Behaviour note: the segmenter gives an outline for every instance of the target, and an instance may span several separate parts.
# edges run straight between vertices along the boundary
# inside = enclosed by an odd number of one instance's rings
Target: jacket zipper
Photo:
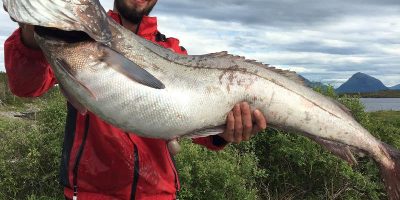
[[[77,200],[78,190],[77,179],[78,181],[78,174],[79,162],[80,162],[83,151],[88,133],[89,125],[89,115],[87,115],[85,121],[85,127],[83,139],[78,151],[74,166],[73,171],[73,200]]]
[[[133,162],[134,160],[133,176],[133,180],[131,188],[131,200],[135,200],[136,196],[136,191],[139,177],[140,171],[139,162],[139,158],[138,149],[136,145],[131,138],[129,133],[125,132],[126,135],[131,143],[132,143],[133,147],[133,151],[134,157]]]
[[[60,180],[63,185],[67,187],[71,188],[71,184],[69,180],[69,171],[70,167],[69,164],[70,156],[74,139],[75,139],[76,124],[77,116],[77,111],[68,101],[67,104],[67,116],[65,130],[65,135],[63,145],[61,164],[61,174]]]
[[[132,142],[134,147],[134,164],[133,175],[133,179],[131,191],[131,200],[135,200],[136,196],[136,192],[139,176],[140,171],[139,166],[139,159],[138,150],[136,144],[133,143],[133,140]]]
[[[166,146],[168,154],[169,154],[169,158],[170,164],[172,168],[174,175],[175,181],[176,195],[176,199],[178,199],[179,190],[179,186],[178,171],[176,170],[176,166],[175,161],[172,155],[169,151],[167,146],[168,144]]]

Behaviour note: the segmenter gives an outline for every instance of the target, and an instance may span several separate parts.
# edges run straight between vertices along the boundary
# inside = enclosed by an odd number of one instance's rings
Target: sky
[[[220,0],[216,1],[204,0],[159,0],[151,15],[158,17],[159,30],[168,37],[174,37],[180,39],[180,44],[186,48],[190,54],[202,54],[223,51],[253,59],[284,69],[295,71],[310,80],[322,82],[337,87],[357,72],[362,72],[379,79],[387,86],[392,86],[400,83],[400,0],[394,0],[250,0]],[[9,20],[7,13],[0,10],[0,42],[3,43],[16,27],[15,23]],[[113,4],[112,0],[99,0],[106,10],[111,9]],[[4,71],[4,57],[0,56],[0,71]],[[3,55],[3,44],[0,53]]]

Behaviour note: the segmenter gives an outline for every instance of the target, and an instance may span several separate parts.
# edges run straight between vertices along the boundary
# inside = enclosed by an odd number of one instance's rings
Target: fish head
[[[34,33],[35,39],[44,53],[47,60],[50,64],[54,72],[59,71],[61,67],[63,71],[67,70],[70,75],[75,76],[90,68],[98,66],[101,61],[102,50],[100,49],[101,43],[97,42],[84,32],[78,31],[65,31],[57,29],[35,26]],[[62,59],[63,65],[59,65],[59,62],[55,62]]]
[[[66,31],[39,27],[35,27],[35,38],[46,56],[54,71],[68,72],[72,76],[91,76],[96,73],[121,73],[133,81],[157,89],[164,89],[165,85],[159,80],[140,66],[135,63],[118,52],[105,45],[90,38],[86,33],[77,31]]]

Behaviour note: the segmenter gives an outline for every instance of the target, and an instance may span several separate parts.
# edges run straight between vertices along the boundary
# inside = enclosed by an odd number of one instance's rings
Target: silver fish
[[[375,138],[355,120],[344,106],[304,86],[301,79],[293,72],[282,70],[237,56],[230,55],[225,52],[194,56],[178,55],[160,46],[139,37],[130,31],[125,29],[103,14],[97,14],[98,27],[103,26],[112,34],[110,41],[99,39],[99,30],[75,29],[89,34],[94,40],[66,42],[57,35],[46,29],[37,29],[36,38],[52,67],[69,100],[80,110],[88,109],[106,121],[122,129],[145,137],[160,138],[168,140],[180,137],[198,137],[222,133],[227,114],[237,102],[246,101],[250,103],[251,107],[259,109],[266,117],[270,125],[284,129],[300,132],[314,140],[342,158],[352,163],[356,162],[349,147],[368,153],[378,164],[390,199],[400,200],[400,151],[385,144]],[[68,21],[64,21],[67,25],[59,26],[41,21],[42,20],[52,21],[54,19],[43,19],[33,22],[28,20],[15,4],[10,15],[21,22],[28,22],[35,25],[58,28],[71,27]],[[67,3],[49,7],[62,6],[57,11],[69,16],[77,14],[77,9],[66,9]],[[81,0],[95,7],[89,9],[104,11],[96,0]],[[50,5],[57,1],[45,1]],[[28,2],[40,2],[32,0]]]

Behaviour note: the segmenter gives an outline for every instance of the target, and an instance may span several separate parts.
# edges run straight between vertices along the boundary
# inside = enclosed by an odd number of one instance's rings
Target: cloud
[[[379,76],[383,82],[389,85],[396,82],[400,83],[400,77],[396,79],[390,76],[394,73],[400,74],[400,14],[400,4],[399,0],[377,1],[370,0],[346,1],[294,1],[290,0],[276,1],[230,1],[224,0],[216,2],[191,0],[183,2],[175,0],[169,1],[160,1],[155,10],[155,15],[160,15],[160,29],[170,35],[177,36],[190,53],[197,54],[225,50],[283,68],[294,70],[312,80],[338,84],[342,83],[353,74],[359,71]]]
[[[100,0],[101,5],[105,8],[106,11],[113,8],[113,1],[111,0]]]
[[[1,10],[2,6],[1,4],[0,13],[0,22],[1,20],[0,29],[0,45],[1,43],[0,50],[0,71],[5,71],[4,64],[4,43],[5,41],[12,32],[16,29],[17,25],[15,22],[11,21],[9,17],[6,12],[2,9]]]
[[[189,0],[184,1],[172,0],[165,1],[161,0],[155,8],[153,14],[159,17],[159,29],[164,34],[178,38],[190,54],[201,54],[226,50],[233,54],[241,55],[283,68],[293,70],[312,80],[338,85],[346,80],[353,74],[360,71],[376,77],[383,81],[387,85],[400,84],[400,21],[400,0],[355,0],[351,1],[343,0],[327,0],[323,1],[311,0],[296,1],[292,0],[247,0],[221,0],[217,1],[205,0],[201,1]],[[16,27],[4,11],[0,11],[0,42],[3,43]],[[113,0],[101,0],[102,4],[107,10],[113,8]],[[0,70],[4,69],[3,60],[1,55],[0,60]]]
[[[399,9],[399,4],[398,0],[387,0],[382,1],[370,0],[358,0],[354,1],[340,0],[333,1],[303,0],[304,1],[284,0],[279,1],[271,0],[250,0],[246,1],[238,0],[221,0],[217,1],[207,0],[200,1],[192,0],[187,0],[183,2],[178,0],[170,0],[168,1],[160,1],[156,11],[167,14],[174,13],[181,16],[190,16],[198,18],[204,18],[217,21],[230,21],[239,22],[243,24],[256,24],[265,26],[282,27],[293,29],[293,28],[306,27],[333,22],[344,16],[364,16],[369,15],[376,16],[382,15],[382,13],[398,13]]]

